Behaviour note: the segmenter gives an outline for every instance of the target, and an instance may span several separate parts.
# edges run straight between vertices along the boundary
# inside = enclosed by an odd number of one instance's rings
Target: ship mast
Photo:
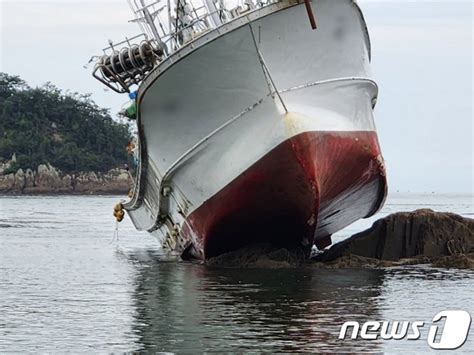
[[[148,32],[150,36],[154,39],[165,53],[168,53],[167,48],[160,35],[157,27],[155,22],[155,18],[159,16],[157,15],[165,8],[163,7],[159,8],[152,13],[150,13],[149,8],[159,3],[159,1],[152,3],[147,5],[145,0],[139,0],[140,4],[138,4],[136,0],[128,0],[129,5],[136,17],[134,21],[139,23],[143,23],[148,26],[149,31],[143,31]],[[162,27],[163,32],[165,32],[163,29]]]
[[[212,22],[213,27],[217,27],[222,24],[217,8],[215,4],[214,0],[204,0],[204,3],[210,16],[210,18]]]
[[[161,38],[159,34],[155,24],[153,18],[148,10],[147,6],[146,8],[145,0],[140,0],[140,2],[143,7],[143,17],[146,22],[150,28],[153,34],[155,39],[159,42],[161,41]]]

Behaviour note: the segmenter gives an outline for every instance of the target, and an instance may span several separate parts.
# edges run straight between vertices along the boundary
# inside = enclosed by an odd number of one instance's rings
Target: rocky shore
[[[59,170],[48,164],[40,164],[36,170],[28,169],[19,169],[15,172],[10,172],[4,167],[0,167],[0,194],[127,194],[132,186],[132,180],[125,169],[111,169],[107,173],[93,172],[81,172],[73,174],[64,174]]]
[[[411,212],[401,212],[392,214],[375,222],[372,227],[351,237],[308,259],[301,251],[278,248],[270,245],[261,245],[251,246],[216,257],[206,262],[210,266],[256,268],[274,268],[297,267],[340,268],[367,267],[373,268],[419,264],[430,264],[437,267],[449,267],[474,269],[474,220],[447,212],[437,212],[427,209],[422,209]]]

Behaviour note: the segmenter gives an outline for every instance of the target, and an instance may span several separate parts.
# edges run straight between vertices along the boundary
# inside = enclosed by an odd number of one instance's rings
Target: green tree
[[[0,159],[9,159],[15,152],[17,156],[17,168],[34,168],[43,163],[49,163],[67,173],[92,170],[104,172],[112,168],[120,166],[127,162],[127,154],[125,148],[131,137],[129,126],[113,120],[108,110],[101,108],[91,99],[89,94],[82,95],[78,93],[63,92],[49,82],[41,87],[33,88],[29,86],[19,76],[12,76],[5,73],[0,73]]]

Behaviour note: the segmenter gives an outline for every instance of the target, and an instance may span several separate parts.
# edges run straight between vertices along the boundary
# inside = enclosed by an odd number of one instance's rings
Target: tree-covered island
[[[40,174],[46,170],[55,170],[60,179],[67,180],[58,191],[65,192],[69,189],[75,191],[78,183],[87,175],[87,183],[97,179],[97,183],[104,187],[107,183],[107,179],[100,179],[114,170],[124,179],[124,173],[119,171],[130,159],[125,148],[132,138],[128,125],[116,121],[111,117],[109,110],[98,107],[88,94],[83,94],[64,92],[49,83],[40,87],[31,87],[19,77],[0,72],[0,191],[8,190],[9,184],[13,190],[28,190],[28,185],[35,187],[41,183]],[[11,181],[14,174],[16,181],[26,175],[20,183]],[[98,191],[107,191],[106,187]],[[40,190],[48,190],[45,186]]]

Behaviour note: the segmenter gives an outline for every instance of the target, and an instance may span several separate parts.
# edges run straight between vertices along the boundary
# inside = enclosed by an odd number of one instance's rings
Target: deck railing
[[[109,41],[109,46],[103,49],[103,55],[98,57],[92,75],[108,87],[119,93],[130,92],[130,87],[139,84],[147,74],[151,70],[160,62],[194,39],[211,30],[219,27],[227,22],[248,12],[281,1],[279,0],[127,0],[135,18],[130,21],[139,24],[141,34],[116,43]]]

